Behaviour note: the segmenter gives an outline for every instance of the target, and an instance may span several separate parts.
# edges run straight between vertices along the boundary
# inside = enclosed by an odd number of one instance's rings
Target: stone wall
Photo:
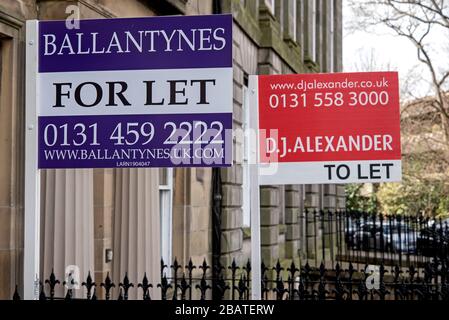
[[[331,7],[328,1],[317,1],[315,7],[312,0],[297,3],[297,17],[296,30],[293,26],[292,1],[276,1],[274,13],[266,6],[264,1],[250,0],[245,2],[230,0],[222,2],[225,12],[232,12],[235,20],[234,37],[234,128],[241,128],[242,85],[240,80],[242,71],[249,68],[259,74],[281,74],[341,70],[341,3],[334,1],[335,7]],[[284,187],[274,186],[264,186],[260,188],[261,216],[261,242],[262,260],[267,264],[274,264],[278,258],[308,257],[315,259],[321,250],[323,240],[322,235],[329,233],[327,245],[333,246],[331,231],[324,230],[312,222],[319,217],[320,209],[333,210],[344,207],[344,187],[333,185],[307,185],[293,185]],[[230,212],[240,212],[242,206],[238,192],[244,192],[241,188],[243,172],[236,158],[236,167],[222,170],[225,193],[223,208],[224,215],[228,216]],[[230,252],[228,244],[222,245],[223,261],[228,262],[234,258],[242,259],[237,245]],[[304,214],[304,208],[317,213],[316,218],[310,213],[307,226]],[[244,228],[233,220],[232,229]],[[331,18],[335,28],[332,37],[330,31]],[[226,222],[222,228],[225,232],[230,232]],[[328,248],[325,254],[329,255],[334,251]],[[316,12],[316,20],[311,18],[312,12]],[[315,31],[315,40],[311,37],[313,27]],[[244,252],[245,259],[249,257],[249,252]],[[237,150],[239,146],[239,139],[236,139]],[[315,51],[310,47],[315,43]],[[334,9],[334,15],[329,11]],[[330,41],[334,42],[331,47]]]
[[[232,167],[223,169],[221,171],[223,193],[222,212],[222,220],[221,224],[222,232],[222,254],[221,263],[229,266],[234,258],[238,264],[243,264],[245,257],[242,250],[243,244],[243,234],[242,230],[243,222],[243,213],[242,208],[243,202],[243,192],[242,188],[243,180],[243,137],[235,134],[234,139],[234,163]],[[233,33],[233,127],[235,131],[241,130],[244,119],[243,100],[243,91],[245,75],[254,74],[257,72],[257,47],[246,35],[238,24],[234,23]]]
[[[0,271],[0,299],[10,298],[16,285],[21,283],[23,264],[23,207],[24,195],[23,186],[24,169],[23,165],[24,153],[24,131],[23,120],[24,114],[23,110],[24,100],[24,51],[25,23],[26,19],[36,18],[37,11],[33,1],[9,1],[0,1],[0,111],[1,115],[0,120]]]

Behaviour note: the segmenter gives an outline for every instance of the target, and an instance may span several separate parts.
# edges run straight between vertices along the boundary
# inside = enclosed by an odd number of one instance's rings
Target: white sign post
[[[38,44],[37,39],[38,25],[37,21],[27,21],[26,28],[26,113],[25,125],[26,127],[25,138],[25,192],[24,197],[25,201],[24,208],[24,276],[23,280],[24,290],[24,299],[29,300],[33,300],[38,298],[38,284],[40,256],[40,172],[38,169],[38,140],[37,133],[38,129],[37,104],[39,93],[39,89],[37,85],[38,59]]]
[[[250,154],[249,158],[250,168],[250,207],[251,243],[251,257],[252,271],[251,294],[252,300],[261,300],[261,257],[260,234],[260,201],[259,178],[258,151],[259,153],[258,134],[258,114],[257,109],[258,103],[257,76],[250,76],[249,80],[250,100],[250,113],[249,125],[250,131],[245,133],[250,135]]]

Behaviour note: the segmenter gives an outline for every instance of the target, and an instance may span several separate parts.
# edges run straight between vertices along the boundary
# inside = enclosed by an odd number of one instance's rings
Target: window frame
[[[298,38],[297,32],[298,24],[298,5],[296,0],[291,0],[293,4],[292,6],[293,13],[292,30],[290,35],[293,41],[297,42]]]
[[[275,0],[265,0],[265,6],[268,8],[272,15],[275,15]]]

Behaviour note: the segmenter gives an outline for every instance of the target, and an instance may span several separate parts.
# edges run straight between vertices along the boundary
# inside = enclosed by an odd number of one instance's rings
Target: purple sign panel
[[[111,70],[170,69],[232,67],[232,17],[228,15],[215,15],[211,16],[183,16],[139,18],[80,20],[80,29],[67,29],[64,21],[43,21],[39,23],[39,72]]]
[[[38,114],[39,118],[38,139],[39,148],[38,163],[39,168],[101,168],[146,167],[216,167],[231,166],[232,159],[232,15],[227,15],[81,20],[79,29],[67,29],[64,21],[40,21],[38,27],[38,86],[43,92],[38,97]]]
[[[232,141],[232,116],[226,113],[222,114],[142,115],[108,116],[39,117],[39,155],[38,159],[40,168],[87,168],[132,167],[183,167],[206,166],[225,166],[231,162],[232,153],[227,148],[225,141]]]

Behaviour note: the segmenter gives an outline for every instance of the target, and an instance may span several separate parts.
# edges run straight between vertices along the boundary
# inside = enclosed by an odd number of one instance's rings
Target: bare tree
[[[354,20],[349,22],[349,26],[352,31],[361,30],[372,31],[382,29],[378,26],[384,26],[394,34],[407,40],[414,45],[417,63],[424,67],[410,70],[409,74],[402,75],[401,94],[411,98],[408,102],[403,104],[401,110],[401,125],[403,134],[404,172],[403,196],[408,194],[408,202],[406,206],[413,207],[413,203],[422,204],[422,199],[432,199],[438,202],[435,197],[429,197],[433,192],[431,186],[444,185],[447,180],[449,160],[449,89],[449,61],[447,57],[449,50],[448,42],[449,36],[449,0],[348,0],[349,6],[353,11]],[[430,85],[431,93],[429,97],[416,96],[414,91],[420,87]],[[446,198],[447,184],[440,195],[440,199]],[[430,208],[438,207],[438,203],[434,203]],[[422,69],[428,72],[423,74]],[[370,61],[369,57],[365,58]]]
[[[366,48],[361,48],[358,50],[356,59],[353,62],[351,67],[354,71],[361,72],[384,71],[391,70],[392,66],[390,61],[383,62],[379,59],[380,53],[374,48],[372,47],[367,50]]]
[[[449,72],[448,59],[442,58],[442,54],[448,54],[442,50],[448,47],[441,43],[444,34],[449,35],[449,1],[441,0],[353,0],[349,0],[350,7],[354,12],[354,16],[358,18],[353,22],[351,27],[355,29],[363,28],[368,29],[373,26],[381,24],[387,27],[397,35],[407,39],[416,47],[416,57],[427,69],[435,98],[431,105],[441,118],[441,128],[447,145],[449,141],[449,113],[446,92],[448,88]]]

